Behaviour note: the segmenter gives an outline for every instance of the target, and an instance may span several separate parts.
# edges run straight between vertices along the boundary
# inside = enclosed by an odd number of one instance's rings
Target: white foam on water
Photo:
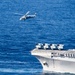
[[[22,15],[24,14],[18,13],[13,13],[16,15]]]
[[[13,63],[20,64],[18,63],[25,64],[29,64],[38,63],[40,62],[31,62],[19,61],[13,61],[9,60],[11,61],[0,61],[0,65],[2,62],[2,64],[7,63]]]
[[[0,72],[13,73],[34,73],[41,72],[41,69],[17,69],[5,68],[0,68]]]

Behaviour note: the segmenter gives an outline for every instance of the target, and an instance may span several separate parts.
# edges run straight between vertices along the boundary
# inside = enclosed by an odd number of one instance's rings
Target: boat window
[[[67,57],[67,54],[64,55]]]
[[[73,57],[73,54],[71,54],[71,57]]]
[[[50,53],[53,54],[55,53]]]
[[[63,55],[65,54],[60,54],[61,57],[65,56]]]

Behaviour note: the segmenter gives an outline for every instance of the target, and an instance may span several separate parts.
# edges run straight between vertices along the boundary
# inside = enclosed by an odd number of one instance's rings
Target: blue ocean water
[[[69,74],[63,73],[65,74],[59,73],[44,73],[42,69],[42,67],[38,60],[33,56],[30,53],[31,50],[34,49],[36,44],[40,42],[41,43],[54,43],[58,44],[60,43],[64,44],[66,49],[71,48],[75,48],[75,1],[73,0],[0,0],[0,75],[73,75],[68,73]],[[35,18],[24,20],[26,21],[21,21],[18,19],[28,11],[30,11],[30,15],[31,14],[37,13]]]

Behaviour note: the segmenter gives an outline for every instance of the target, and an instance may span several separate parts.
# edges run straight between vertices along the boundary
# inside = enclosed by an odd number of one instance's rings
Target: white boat
[[[42,66],[44,71],[58,72],[65,73],[75,73],[75,49],[71,49],[65,50],[63,48],[64,45],[60,44],[59,45],[55,44],[46,44],[48,43],[44,44],[39,43],[39,44],[36,45],[36,48],[31,51],[31,55],[34,55],[40,62]]]

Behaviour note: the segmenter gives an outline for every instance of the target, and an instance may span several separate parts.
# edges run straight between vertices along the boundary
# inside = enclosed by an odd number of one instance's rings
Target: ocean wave
[[[42,72],[42,70],[40,69],[17,69],[5,68],[0,68],[0,72],[4,72],[11,73],[33,73]]]
[[[25,61],[27,62],[23,61],[25,62],[19,61],[0,61],[0,63],[3,63],[1,64],[6,63],[16,63],[27,64],[25,63],[29,64],[30,63],[30,64],[37,63],[38,65],[39,62],[29,62]]]
[[[22,16],[24,14],[19,13],[15,12],[17,13],[11,13],[17,16]]]

